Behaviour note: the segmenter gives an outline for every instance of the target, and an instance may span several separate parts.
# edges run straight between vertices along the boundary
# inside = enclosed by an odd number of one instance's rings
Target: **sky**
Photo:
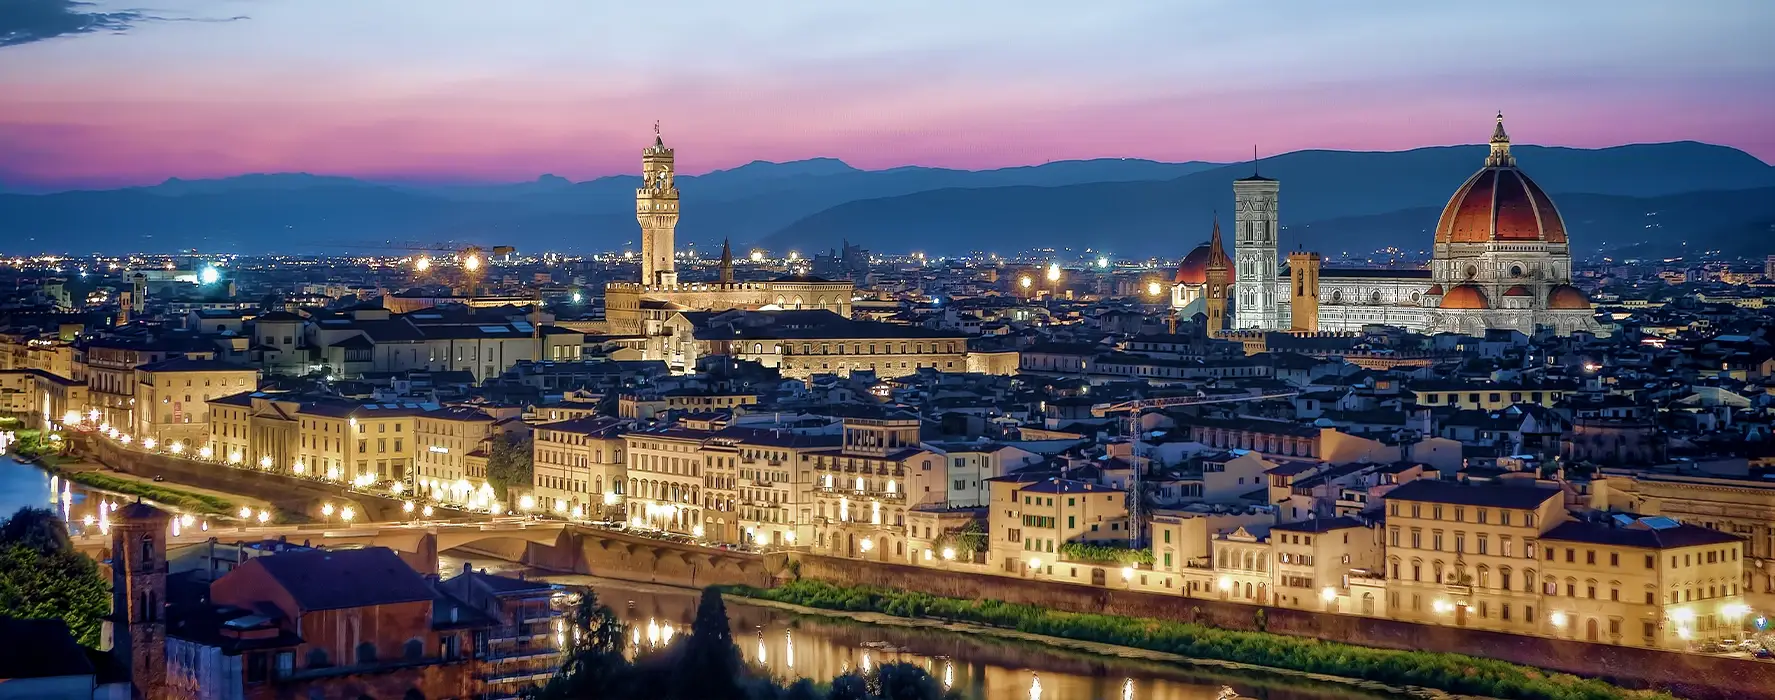
[[[832,156],[864,169],[917,165],[978,169],[1097,157],[1227,161],[1309,148],[1383,150],[1484,141],[1501,109],[1517,143],[1592,147],[1692,139],[1733,146],[1775,163],[1775,3],[1768,0],[1489,0],[1485,2],[1250,0],[897,0],[890,2],[811,0],[127,0],[0,0],[0,188],[21,191],[111,187],[259,172],[310,172],[391,181],[517,182],[549,173],[577,180],[635,171],[657,120],[686,174],[750,163]]]

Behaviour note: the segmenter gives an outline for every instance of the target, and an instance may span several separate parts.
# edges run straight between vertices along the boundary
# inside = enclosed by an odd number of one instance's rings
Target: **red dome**
[[[1577,309],[1588,310],[1592,308],[1591,302],[1581,290],[1569,285],[1560,285],[1555,287],[1549,295],[1548,304],[1548,309]]]
[[[1534,295],[1523,285],[1514,285],[1505,292],[1504,296],[1509,297],[1529,297]]]
[[[1449,289],[1440,304],[1440,308],[1447,309],[1489,309],[1490,305],[1483,291],[1474,285],[1462,284]]]
[[[1435,243],[1541,242],[1559,244],[1567,243],[1566,231],[1559,213],[1543,190],[1516,167],[1514,159],[1509,153],[1509,139],[1504,133],[1501,114],[1491,142],[1492,152],[1484,167],[1467,180],[1454,194],[1445,207],[1436,229]]]
[[[1192,250],[1181,262],[1174,276],[1174,284],[1201,285],[1206,283],[1206,272],[1211,253],[1210,245],[1205,243]]]
[[[1425,292],[1426,295],[1433,296],[1440,296],[1444,294],[1444,289],[1440,283],[1434,284]]]

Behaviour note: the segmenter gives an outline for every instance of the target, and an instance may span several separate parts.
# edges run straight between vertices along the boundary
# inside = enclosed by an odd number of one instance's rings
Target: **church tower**
[[[1203,299],[1207,325],[1206,333],[1209,338],[1219,337],[1227,327],[1227,307],[1229,292],[1229,260],[1223,247],[1221,231],[1216,216],[1210,243],[1209,259],[1206,269],[1206,279]]]
[[[1279,309],[1278,230],[1278,207],[1279,181],[1257,174],[1254,153],[1254,174],[1234,182],[1235,208],[1235,290],[1237,294],[1234,327],[1275,330],[1283,327]]]
[[[1290,330],[1296,332],[1319,332],[1319,274],[1322,263],[1321,257],[1316,252],[1291,252],[1288,257],[1290,274],[1291,300],[1290,307]]]
[[[733,259],[728,239],[724,239],[719,268],[719,283],[724,284],[732,284],[734,279]]]
[[[679,215],[679,192],[675,186],[674,151],[664,145],[657,122],[655,126],[656,139],[654,144],[643,151],[643,186],[637,189],[636,198],[637,218],[642,231],[641,285],[675,285],[677,281],[675,266],[675,228]]]
[[[165,544],[171,515],[138,501],[119,509],[111,529],[111,560],[113,600],[111,626],[113,641],[112,652],[120,663],[130,669],[132,682],[141,700],[161,700],[166,697],[165,621],[164,616],[167,565]]]

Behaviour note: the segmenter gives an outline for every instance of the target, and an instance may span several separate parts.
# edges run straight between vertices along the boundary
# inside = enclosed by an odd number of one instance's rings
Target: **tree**
[[[623,655],[625,626],[609,608],[598,603],[595,593],[589,590],[584,593],[571,618],[572,629],[576,632],[563,650],[563,661],[560,668],[544,687],[530,690],[525,696],[533,700],[565,700],[573,698],[605,697],[611,695],[610,691],[626,683],[631,668]]]
[[[0,615],[30,619],[53,618],[63,620],[74,637],[82,644],[91,647],[99,647],[103,622],[110,609],[110,586],[100,575],[96,564],[71,546],[65,527],[52,517],[45,521],[42,509],[23,508],[0,526]]]
[[[21,508],[0,525],[0,544],[22,544],[47,553],[73,550],[73,546],[66,528],[57,515],[51,510],[26,506]]]
[[[711,586],[703,590],[691,632],[679,650],[673,696],[682,700],[744,700],[747,694],[744,688],[749,675],[732,637],[729,619],[719,590]]]
[[[528,439],[517,440],[511,434],[492,437],[488,458],[488,483],[492,484],[498,497],[505,500],[508,496],[508,488],[514,484],[527,488],[533,484],[532,442]]]

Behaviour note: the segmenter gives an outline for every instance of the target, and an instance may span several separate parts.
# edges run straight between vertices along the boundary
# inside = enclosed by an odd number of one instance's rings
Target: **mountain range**
[[[677,180],[684,199],[678,240],[711,247],[730,237],[737,246],[809,252],[833,248],[842,238],[881,251],[950,254],[978,251],[1009,253],[1039,247],[1106,250],[1125,257],[1178,256],[1206,238],[1214,216],[1230,224],[1233,180],[1251,174],[1253,164],[1099,159],[980,171],[909,167],[870,171],[825,158],[782,163],[758,162]],[[577,183],[549,174],[529,182],[481,185],[386,183],[300,172],[202,180],[171,179],[155,186],[46,194],[0,194],[0,244],[7,253],[160,251],[191,248],[206,252],[312,252],[409,245],[516,245],[520,250],[585,252],[637,247],[639,235],[632,208],[639,176],[613,176]],[[1775,168],[1739,150],[1694,141],[1591,149],[1514,146],[1520,164],[1558,203],[1579,253],[1632,249],[1645,254],[1681,253],[1688,246],[1761,252],[1775,217]],[[1281,183],[1282,245],[1353,255],[1391,245],[1410,250],[1427,247],[1429,231],[1446,199],[1484,161],[1485,146],[1452,146],[1393,152],[1299,151],[1265,159],[1256,167]]]

